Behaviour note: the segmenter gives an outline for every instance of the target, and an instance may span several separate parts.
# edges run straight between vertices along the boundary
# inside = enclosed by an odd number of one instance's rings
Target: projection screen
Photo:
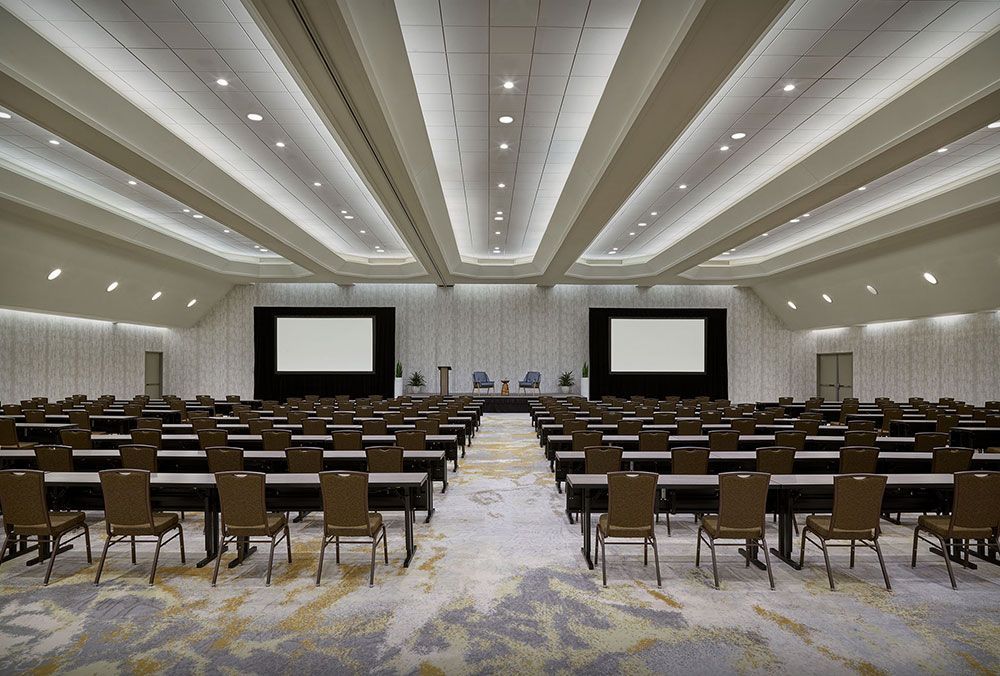
[[[701,318],[687,319],[663,318],[610,318],[610,371],[621,373],[633,372],[638,373],[672,372],[705,373],[705,320]]]
[[[276,317],[276,372],[338,372],[369,373],[374,371],[374,317],[282,317]]]

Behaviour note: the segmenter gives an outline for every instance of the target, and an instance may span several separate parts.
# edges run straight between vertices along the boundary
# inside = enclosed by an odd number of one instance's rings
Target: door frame
[[[158,386],[160,392],[153,398],[158,398],[162,397],[163,389],[163,351],[147,350],[144,353],[144,384],[143,393],[153,397],[147,390],[152,386]],[[157,383],[150,383],[148,375],[148,355],[153,354],[158,355],[159,377]]]
[[[851,356],[851,382],[850,387],[853,395],[854,391],[853,384],[853,351],[841,351],[839,352],[816,353],[816,395],[820,396],[822,383],[820,381],[820,362],[822,357],[837,357],[835,371],[837,375],[836,380],[838,382],[832,384],[835,389],[835,395],[837,403],[843,401],[841,394],[841,388],[846,387],[840,383],[840,379],[839,358],[843,356]]]

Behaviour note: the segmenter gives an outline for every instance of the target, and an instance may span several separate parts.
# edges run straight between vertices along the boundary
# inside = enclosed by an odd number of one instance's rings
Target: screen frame
[[[708,338],[709,320],[708,316],[662,317],[643,315],[628,316],[624,315],[608,315],[607,320],[608,341],[607,348],[607,361],[609,374],[626,376],[631,375],[705,375],[707,371]],[[698,371],[653,371],[649,370],[637,371],[616,371],[611,368],[613,348],[612,322],[617,319],[652,320],[690,320],[697,319],[702,322],[702,369]]]
[[[295,313],[281,314],[277,313],[273,316],[275,343],[274,368],[274,375],[307,374],[345,374],[370,375],[375,373],[376,357],[376,348],[377,318],[375,314],[343,316],[336,316]],[[316,319],[359,319],[366,318],[371,320],[371,358],[372,368],[368,370],[354,370],[350,371],[338,370],[278,370],[278,320],[283,318]]]

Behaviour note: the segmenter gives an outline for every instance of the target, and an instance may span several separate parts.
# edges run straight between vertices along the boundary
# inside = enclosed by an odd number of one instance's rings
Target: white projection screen
[[[620,373],[649,373],[664,372],[705,373],[705,359],[706,323],[704,318],[610,318],[610,371]]]
[[[370,373],[374,371],[374,317],[282,317],[276,317],[276,372],[337,372]]]

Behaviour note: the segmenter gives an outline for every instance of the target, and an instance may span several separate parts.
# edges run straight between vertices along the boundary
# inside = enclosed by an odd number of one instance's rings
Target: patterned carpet
[[[569,524],[526,414],[486,415],[480,433],[445,495],[436,495],[437,513],[430,524],[416,523],[417,553],[410,569],[402,569],[402,516],[387,513],[391,565],[377,567],[375,588],[368,589],[365,547],[349,548],[339,569],[329,556],[322,588],[313,585],[320,530],[315,519],[293,527],[294,564],[276,561],[273,587],[262,585],[266,558],[259,553],[238,569],[223,572],[218,589],[209,587],[211,570],[180,565],[174,544],[163,555],[156,587],[146,586],[149,548],[140,552],[140,565],[132,568],[125,546],[112,555],[100,588],[90,584],[95,567],[86,565],[80,548],[58,559],[52,585],[40,587],[43,570],[16,561],[0,566],[0,653],[4,672],[170,673],[494,673],[499,672],[762,673],[777,670],[810,673],[1000,673],[1000,569],[959,570],[959,591],[951,590],[942,561],[925,553],[916,570],[908,566],[909,527],[887,526],[884,540],[894,592],[884,591],[875,557],[860,553],[857,568],[847,569],[845,551],[833,554],[839,591],[830,592],[818,549],[807,553],[807,569],[799,573],[779,563],[774,570],[778,591],[769,591],[764,571],[746,569],[731,551],[721,555],[722,591],[713,589],[710,567],[694,568],[694,524],[690,517],[676,516],[673,538],[659,532],[664,587],[657,589],[652,567],[643,568],[639,548],[613,549],[609,563],[609,588],[601,588],[599,571],[588,571],[581,556],[579,527]],[[198,548],[199,519],[188,514],[189,552]]]

